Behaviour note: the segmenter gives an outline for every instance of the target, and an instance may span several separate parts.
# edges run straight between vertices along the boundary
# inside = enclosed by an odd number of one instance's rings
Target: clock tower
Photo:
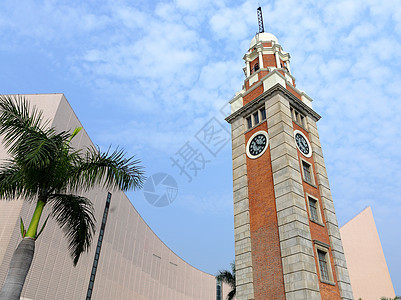
[[[231,124],[232,132],[233,183],[234,197],[235,255],[237,295],[237,300],[254,299],[353,299],[346,263],[318,133],[316,122],[320,119],[320,115],[312,109],[312,98],[296,87],[295,79],[291,73],[289,53],[284,52],[278,40],[274,35],[264,32],[259,7],[259,31],[251,41],[249,49],[244,56],[245,66],[244,70],[245,78],[243,88],[231,101],[231,115],[225,119]]]

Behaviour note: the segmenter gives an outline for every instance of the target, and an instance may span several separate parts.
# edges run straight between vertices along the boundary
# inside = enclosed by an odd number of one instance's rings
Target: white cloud
[[[178,8],[184,10],[189,11],[192,13],[196,13],[196,11],[201,10],[212,5],[222,5],[222,1],[201,0],[200,0],[176,0],[174,1]]]
[[[216,11],[210,19],[210,25],[214,35],[218,38],[231,42],[241,40],[249,36],[249,28],[251,23],[255,23],[256,17],[256,12],[253,4],[251,1],[247,1],[238,6],[230,7],[222,7]],[[256,26],[254,30],[257,30]]]
[[[323,18],[327,26],[334,27],[338,30],[339,29],[345,28],[353,24],[357,18],[359,19],[364,10],[365,6],[363,1],[350,1],[345,0],[332,2],[325,6],[323,13]]]
[[[145,29],[147,24],[148,18],[148,14],[137,9],[138,8],[128,6],[126,5],[123,5],[114,7],[112,11],[114,15],[113,17],[115,23],[119,23],[120,22],[127,28],[135,30],[136,29]]]

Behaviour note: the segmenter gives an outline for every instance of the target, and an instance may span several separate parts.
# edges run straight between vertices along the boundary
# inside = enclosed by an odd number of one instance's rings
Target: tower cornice
[[[280,93],[286,96],[290,103],[292,105],[301,112],[305,114],[310,116],[315,122],[319,120],[321,116],[311,108],[300,100],[280,84],[278,83],[273,86],[251,101],[240,108],[225,119],[230,124],[238,118],[241,117],[245,117],[255,110],[255,108],[261,106],[259,105],[267,101],[276,94]]]

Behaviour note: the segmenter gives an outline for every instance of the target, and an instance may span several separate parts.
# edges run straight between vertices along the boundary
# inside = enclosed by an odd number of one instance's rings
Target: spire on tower
[[[259,32],[257,33],[261,33],[264,32],[264,26],[263,21],[262,10],[260,6],[257,9],[258,22],[259,28]]]

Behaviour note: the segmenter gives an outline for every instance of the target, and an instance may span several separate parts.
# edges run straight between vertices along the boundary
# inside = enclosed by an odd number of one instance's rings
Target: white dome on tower
[[[261,32],[263,33],[257,33],[253,39],[251,41],[249,48],[253,48],[259,41],[267,42],[271,42],[272,41],[277,44],[278,44],[278,40],[273,34],[265,32]]]

